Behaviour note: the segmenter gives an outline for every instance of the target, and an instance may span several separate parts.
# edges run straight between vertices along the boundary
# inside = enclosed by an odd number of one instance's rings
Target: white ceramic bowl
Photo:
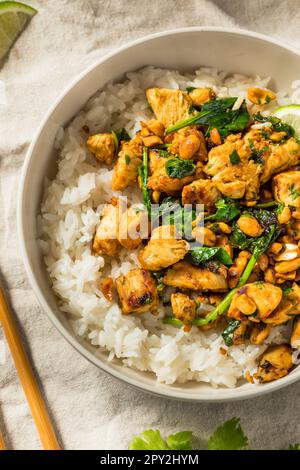
[[[190,401],[220,401],[242,399],[273,391],[300,379],[300,366],[283,379],[268,384],[256,386],[244,384],[235,389],[214,389],[204,384],[192,383],[169,386],[157,383],[153,374],[134,371],[116,363],[108,363],[105,354],[100,358],[95,355],[91,345],[74,336],[64,314],[59,311],[56,298],[52,291],[36,237],[37,232],[36,221],[39,212],[45,176],[53,177],[56,171],[54,139],[60,126],[65,126],[91,96],[109,80],[121,80],[126,72],[135,70],[147,65],[152,65],[185,71],[197,68],[201,65],[213,67],[230,72],[237,72],[250,75],[273,76],[273,88],[288,88],[292,80],[300,79],[300,53],[292,48],[258,34],[238,30],[196,27],[156,34],[138,40],[107,55],[78,76],[57,100],[45,117],[28,151],[24,164],[18,199],[18,233],[25,267],[32,287],[42,307],[52,322],[70,344],[92,363],[114,376],[143,390],[166,397]]]

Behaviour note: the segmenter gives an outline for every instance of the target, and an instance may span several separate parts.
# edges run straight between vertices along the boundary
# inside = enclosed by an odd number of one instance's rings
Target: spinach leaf
[[[269,122],[271,123],[274,130],[274,131],[279,132],[286,132],[286,138],[290,138],[294,135],[294,131],[293,127],[288,124],[284,123],[278,118],[274,116],[264,116],[260,113],[258,113],[253,116],[254,121],[263,123],[264,122]]]
[[[247,126],[250,120],[250,117],[245,102],[236,110],[231,110],[237,99],[236,97],[230,97],[228,98],[218,99],[210,101],[204,104],[199,113],[166,129],[166,133],[170,133],[187,126],[194,125],[194,124],[208,126],[207,134],[211,129],[216,128],[222,137],[225,137],[232,132],[238,132],[244,130]]]
[[[225,222],[229,222],[231,221],[240,214],[240,206],[238,201],[228,198],[221,198],[215,204],[217,209],[216,213],[209,216],[205,217],[205,221],[210,220],[218,222],[222,221]]]
[[[235,330],[239,327],[241,322],[238,320],[232,320],[225,329],[222,334],[222,335],[224,341],[227,346],[231,346],[233,343],[233,334]]]
[[[231,265],[232,263],[231,258],[224,248],[220,247],[206,247],[201,246],[197,247],[194,247],[191,249],[186,257],[189,262],[196,265],[200,265],[210,260],[215,259],[226,265]]]
[[[115,153],[117,154],[119,150],[121,140],[122,141],[129,141],[131,138],[127,132],[125,128],[120,128],[115,131],[112,130],[111,132],[114,140],[115,146]]]
[[[191,161],[189,160],[185,160],[178,158],[171,158],[166,162],[165,167],[167,175],[172,178],[180,178],[178,179],[184,178],[184,177],[193,175],[195,172],[196,168],[195,164]]]

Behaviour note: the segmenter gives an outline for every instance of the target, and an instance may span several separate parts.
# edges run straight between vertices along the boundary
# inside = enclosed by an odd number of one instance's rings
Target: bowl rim
[[[30,285],[41,307],[55,327],[73,348],[91,363],[110,375],[138,389],[155,396],[182,401],[198,403],[203,402],[223,402],[243,400],[267,394],[293,383],[300,379],[300,373],[289,375],[277,381],[258,386],[251,389],[241,390],[237,388],[227,389],[226,396],[213,396],[209,391],[201,392],[201,396],[192,396],[183,389],[158,387],[164,384],[158,384],[157,388],[151,384],[143,383],[137,378],[124,375],[121,370],[113,369],[108,362],[104,362],[80,343],[57,318],[45,299],[37,282],[29,261],[23,229],[23,224],[25,213],[23,206],[23,193],[32,154],[41,133],[55,109],[76,84],[80,82],[91,71],[114,56],[134,46],[142,44],[157,38],[171,35],[197,32],[228,33],[260,40],[294,53],[300,57],[300,50],[293,45],[285,41],[269,37],[263,34],[238,28],[207,26],[193,26],[167,30],[150,34],[128,42],[122,46],[114,48],[108,53],[96,60],[77,75],[74,79],[69,82],[48,109],[35,132],[28,149],[22,167],[17,197],[17,230],[20,253]],[[220,387],[220,395],[225,389]]]

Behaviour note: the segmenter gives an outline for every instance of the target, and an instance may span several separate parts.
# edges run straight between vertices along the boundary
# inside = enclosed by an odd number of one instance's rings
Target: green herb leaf
[[[232,132],[239,132],[245,129],[250,121],[250,117],[245,102],[236,110],[231,110],[237,99],[236,97],[230,97],[228,98],[218,99],[207,102],[202,107],[200,112],[192,117],[187,119],[167,128],[166,133],[174,132],[184,127],[196,124],[199,125],[208,126],[208,135],[211,129],[216,128],[222,137],[225,137]]]
[[[195,164],[191,161],[189,160],[185,160],[178,158],[171,158],[166,162],[165,167],[167,175],[172,178],[177,178],[181,179],[185,177],[193,175],[195,172],[196,168]]]
[[[186,87],[186,91],[189,93],[196,89],[196,87],[190,86],[188,87]]]
[[[253,160],[256,164],[264,164],[264,157],[263,159],[264,154],[269,148],[268,146],[264,146],[261,150],[257,150],[252,140],[250,138],[248,141],[250,147],[251,153],[249,160]]]
[[[122,141],[128,141],[131,139],[125,128],[120,128],[115,131],[112,130],[111,132],[114,140],[115,146],[115,153],[117,154],[119,150],[121,140]]]
[[[192,450],[192,443],[193,433],[190,431],[184,431],[182,432],[177,432],[179,433],[169,435],[166,439],[167,444],[171,450]]]
[[[192,432],[188,431],[178,432],[178,433],[169,435],[164,441],[159,430],[154,430],[150,429],[141,433],[140,435],[133,438],[129,446],[130,450],[192,450],[192,440],[193,436]]]
[[[149,191],[147,186],[148,180],[148,149],[145,147],[143,147],[143,159],[142,163],[138,169],[138,173],[141,180],[142,192],[144,203],[147,209],[147,211],[150,218],[151,215],[151,200],[150,191]]]
[[[294,134],[294,129],[288,124],[284,123],[278,118],[274,116],[264,116],[260,113],[258,113],[253,116],[253,120],[257,122],[269,122],[271,123],[274,130],[274,131],[279,132],[286,132],[286,137],[284,138],[289,138],[293,136]]]
[[[296,444],[291,444],[289,445],[288,450],[300,450],[300,444],[298,443],[294,443]]]
[[[238,320],[232,320],[228,325],[224,331],[223,330],[222,336],[224,341],[227,346],[231,346],[233,343],[233,334],[235,330],[239,327],[241,322]]]
[[[227,198],[222,198],[217,201],[215,205],[217,209],[216,213],[209,216],[205,217],[205,221],[210,220],[218,222],[222,221],[225,222],[230,222],[240,214],[240,208],[239,203],[235,200]]]
[[[170,157],[170,153],[167,150],[163,149],[159,149],[158,152],[159,156],[165,158]]]
[[[229,156],[230,161],[232,165],[236,165],[240,163],[241,161],[240,157],[237,151],[235,149]]]
[[[194,247],[191,249],[186,257],[188,261],[196,265],[200,265],[205,262],[212,259],[216,259],[222,263],[228,265],[232,264],[231,258],[224,248],[220,247],[206,247],[200,246],[198,247]]]
[[[129,448],[131,450],[170,450],[167,444],[162,437],[159,430],[154,430],[150,429],[143,432],[138,436],[134,437],[130,443]]]
[[[299,196],[300,198],[300,191],[298,187],[294,184],[292,184],[289,188],[289,195],[292,200],[293,201],[297,199]]]
[[[240,418],[232,418],[224,423],[222,426],[218,427],[210,438],[208,442],[208,450],[241,450],[245,449],[248,444],[248,439],[244,433],[240,424]]]

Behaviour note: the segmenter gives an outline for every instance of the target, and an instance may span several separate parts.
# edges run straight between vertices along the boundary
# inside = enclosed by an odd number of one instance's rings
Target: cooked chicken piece
[[[148,102],[154,113],[156,118],[166,127],[167,127],[187,118],[189,115],[192,105],[192,101],[189,95],[177,89],[155,88],[150,88],[146,90],[146,95]]]
[[[265,321],[277,307],[280,303],[282,298],[282,291],[279,287],[263,282],[257,282],[255,283],[247,284],[240,288],[235,294],[232,300],[228,313],[228,317],[242,321],[246,318],[254,322]],[[256,310],[254,309],[256,304]]]
[[[148,237],[149,231],[149,223],[148,216],[147,212],[131,207],[126,210],[126,211],[120,218],[120,222],[117,237],[121,245],[129,250],[136,249],[140,245],[142,240]]]
[[[154,170],[152,174],[148,179],[148,188],[154,191],[159,191],[171,195],[179,191],[187,184],[194,180],[194,176],[193,175],[180,178],[174,178],[167,175],[166,168],[166,163],[174,158],[157,158]]]
[[[275,199],[283,203],[287,206],[298,208],[300,208],[300,171],[289,171],[288,172],[277,174],[273,179],[273,183],[274,195]]]
[[[189,249],[189,243],[181,239],[176,239],[176,231],[174,225],[163,225],[163,226],[155,228],[152,232],[150,240],[144,249],[139,254],[139,260],[143,268],[153,271],[158,271],[178,262],[186,255]]]
[[[169,149],[172,154],[179,155],[183,159],[190,159],[192,158],[201,162],[206,162],[208,153],[207,152],[205,138],[202,132],[196,128],[191,126],[183,128],[176,132],[171,135],[172,139],[170,148]]]
[[[113,137],[111,133],[100,133],[95,135],[90,136],[87,140],[87,147],[89,151],[93,154],[96,159],[108,165],[111,165],[113,161],[116,149],[115,150],[115,145]]]
[[[287,375],[289,371],[293,366],[292,357],[292,352],[290,346],[285,344],[279,345],[271,346],[265,351],[260,360],[257,372],[253,376],[262,383],[271,381],[279,379]]]
[[[272,326],[283,324],[292,319],[294,315],[300,315],[300,288],[297,283],[293,283],[292,287],[285,292],[281,302],[274,312],[270,316],[263,321]]]
[[[247,96],[248,100],[257,105],[262,105],[267,104],[271,101],[276,99],[276,95],[270,90],[259,88],[251,87],[253,88],[248,88],[247,92]]]
[[[113,286],[114,282],[112,277],[109,277],[102,281],[101,286],[101,290],[104,295],[104,296],[108,301],[112,302],[113,298]]]
[[[225,196],[233,198],[240,198],[245,197],[245,199],[250,201],[258,199],[259,195],[259,176],[262,170],[260,165],[248,158],[251,156],[251,150],[248,142],[238,134],[236,135],[230,135],[222,145],[219,145],[210,150],[208,157],[208,162],[204,170],[207,175],[211,176],[220,192]],[[236,164],[231,163],[232,155],[238,155],[240,161]]]
[[[192,104],[199,107],[200,106],[214,99],[216,95],[215,94],[214,90],[212,88],[206,87],[208,88],[195,88],[191,91],[190,91],[189,95],[192,100]]]
[[[194,205],[199,204],[203,204],[205,210],[211,211],[214,209],[216,201],[221,198],[221,194],[217,188],[214,181],[202,179],[194,180],[191,184],[184,186],[182,193],[182,204],[192,204]]]
[[[167,157],[165,155],[165,150],[163,151],[163,155],[160,150],[156,149],[150,149],[149,152],[149,158],[148,162],[149,168],[149,174],[152,175],[156,169],[161,163],[161,162],[165,162]]]
[[[161,138],[163,138],[164,137],[165,129],[164,125],[159,121],[155,119],[152,119],[146,122],[141,121],[141,128],[142,128],[141,132],[141,136],[144,137],[155,135]]]
[[[251,326],[250,339],[250,343],[258,345],[263,344],[269,335],[271,330],[271,327],[264,324],[263,323],[259,323],[259,324]]]
[[[153,119],[146,122],[141,121],[141,126],[142,128],[140,134],[141,137],[143,142],[143,145],[147,147],[152,147],[156,146],[161,145],[165,142],[163,142],[164,131],[164,127],[162,123],[154,119]]]
[[[111,204],[106,204],[102,210],[100,222],[97,229],[93,242],[93,251],[100,255],[105,255],[116,256],[120,248],[120,245],[117,239],[118,225],[120,214],[121,208],[117,200],[114,197]]]
[[[239,134],[229,136],[224,143],[212,149],[209,153],[208,163],[205,168],[205,172],[215,180],[218,181],[218,189],[226,196],[236,198],[245,197],[246,200],[251,201],[258,199],[259,184],[264,183],[274,174],[284,170],[289,167],[297,165],[300,161],[300,146],[293,137],[281,144],[272,141],[272,133],[269,139],[266,139],[260,129],[252,129],[243,137]],[[232,164],[230,156],[238,154],[240,162],[236,164]]]
[[[300,319],[299,317],[295,319],[293,326],[292,334],[291,336],[290,343],[293,349],[300,349]]]
[[[259,223],[254,217],[246,215],[242,215],[237,221],[237,225],[240,230],[248,236],[251,237],[258,237],[262,234],[264,230]]]
[[[172,309],[174,316],[185,324],[191,324],[194,319],[196,315],[196,302],[188,297],[187,295],[180,293],[173,293],[171,296],[171,303]]]
[[[227,289],[227,282],[224,273],[217,272],[213,272],[206,268],[197,267],[186,262],[180,262],[168,269],[162,281],[167,285],[173,286],[182,289],[187,289],[203,291],[223,291]]]
[[[251,257],[251,253],[250,253],[246,251],[241,251],[238,256],[234,261],[233,265],[229,268],[228,273],[228,278],[229,286],[230,288],[234,288],[236,287],[241,276],[248,262]]]
[[[138,169],[142,162],[142,141],[140,136],[136,135],[135,137],[128,142],[123,142],[122,147],[118,155],[117,161],[114,167],[112,182],[112,187],[113,191],[123,190],[129,186],[133,185],[136,182],[138,174]]]
[[[264,159],[265,161],[261,178],[261,183],[265,183],[267,181],[275,174],[285,170],[300,163],[300,144],[293,138],[291,138],[282,144],[273,144],[269,146],[269,150],[267,153],[267,158]]]
[[[120,299],[122,311],[125,315],[133,312],[138,313],[142,313],[155,310],[158,305],[158,298],[155,283],[150,273],[143,269],[136,268],[131,270],[125,275],[118,277],[115,282],[118,294]]]

